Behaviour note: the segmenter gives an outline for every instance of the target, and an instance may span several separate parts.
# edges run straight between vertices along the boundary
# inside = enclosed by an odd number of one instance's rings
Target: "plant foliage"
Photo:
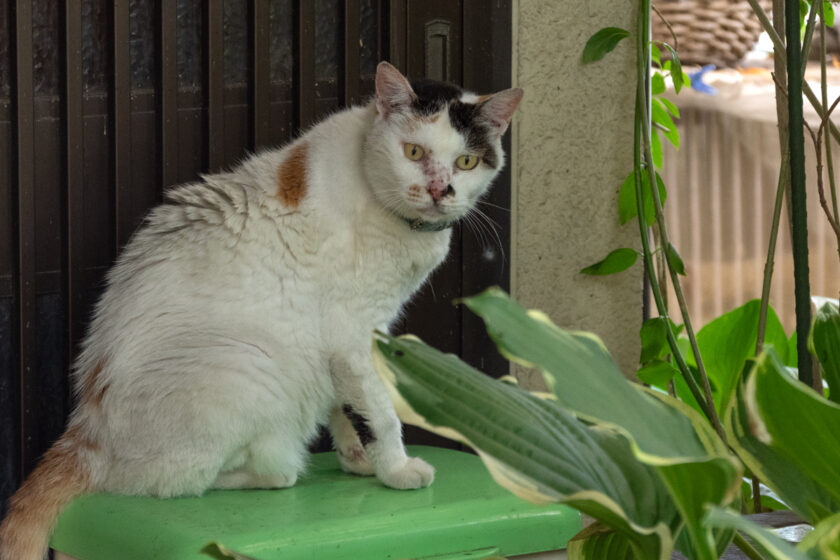
[[[526,500],[565,502],[599,520],[569,543],[570,558],[668,558],[675,547],[692,559],[715,559],[738,529],[756,539],[767,558],[834,558],[832,537],[840,533],[840,493],[835,482],[840,478],[840,432],[824,429],[815,443],[801,437],[815,426],[840,426],[840,408],[792,378],[772,347],[736,378],[726,399],[726,430],[737,459],[698,412],[678,400],[631,383],[622,376],[599,339],[588,333],[561,330],[540,312],[525,310],[496,288],[463,301],[466,306],[482,318],[501,353],[514,362],[540,370],[551,392],[543,399],[511,385],[491,379],[452,356],[434,350],[413,337],[376,336],[373,352],[378,371],[390,388],[401,418],[474,447],[498,482]],[[744,521],[730,509],[739,500],[742,462],[762,477],[784,502],[819,528],[821,536],[799,546],[799,553]],[[645,324],[651,344],[644,350],[648,358],[658,355],[663,325],[659,321]]]

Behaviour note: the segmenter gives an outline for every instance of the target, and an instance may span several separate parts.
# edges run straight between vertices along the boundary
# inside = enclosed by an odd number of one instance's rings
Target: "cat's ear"
[[[482,117],[500,136],[507,130],[512,117],[522,98],[524,91],[519,88],[511,88],[486,97],[480,102],[480,109]]]
[[[383,61],[378,64],[375,82],[376,93],[375,98],[378,111],[386,118],[391,114],[409,106],[416,96],[407,79],[390,63]]]

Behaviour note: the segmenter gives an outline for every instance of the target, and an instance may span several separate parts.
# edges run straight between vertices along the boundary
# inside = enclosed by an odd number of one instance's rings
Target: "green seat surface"
[[[201,497],[168,499],[97,494],[77,498],[63,511],[52,539],[52,548],[81,560],[164,560],[209,558],[199,551],[211,541],[260,560],[367,560],[439,557],[447,560],[523,554],[564,548],[567,540],[581,529],[578,512],[563,506],[539,506],[522,501],[496,484],[476,455],[451,450],[417,446],[409,448],[410,454],[424,458],[436,467],[436,480],[429,489],[402,491],[385,488],[376,478],[352,476],[341,471],[334,453],[313,454],[309,469],[293,488],[274,490],[211,491]]]

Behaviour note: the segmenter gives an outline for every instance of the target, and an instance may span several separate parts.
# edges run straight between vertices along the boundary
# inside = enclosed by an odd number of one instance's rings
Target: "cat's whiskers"
[[[510,213],[512,211],[508,208],[506,208],[489,202],[484,200],[480,200],[476,203],[478,204],[485,205],[502,211]]]
[[[476,218],[472,215],[468,213],[464,215],[463,220],[464,224],[470,229],[479,241],[482,247],[487,247],[488,241],[485,232],[480,228]]]
[[[494,241],[504,261],[506,257],[503,245],[498,230],[500,227],[498,223],[476,206],[473,206],[465,216],[468,223],[476,225],[474,231],[476,232],[480,229],[484,234],[479,238],[485,248],[491,247],[494,243],[489,243],[485,235],[490,237],[490,240]]]

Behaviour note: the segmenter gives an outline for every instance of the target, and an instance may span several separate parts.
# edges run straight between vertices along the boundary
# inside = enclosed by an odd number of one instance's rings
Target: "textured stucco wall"
[[[638,333],[642,318],[642,259],[631,269],[618,275],[603,277],[584,276],[578,272],[618,247],[639,247],[637,224],[619,226],[617,216],[617,194],[622,181],[632,169],[632,127],[635,79],[632,36],[599,63],[583,66],[580,62],[581,50],[592,33],[607,25],[633,29],[637,0],[517,0],[514,4],[513,67],[514,83],[525,90],[512,137],[513,192],[512,293],[525,307],[542,309],[561,327],[592,331],[601,337],[626,375],[634,372],[638,357]],[[521,369],[516,372],[523,384],[534,384],[538,378]]]

